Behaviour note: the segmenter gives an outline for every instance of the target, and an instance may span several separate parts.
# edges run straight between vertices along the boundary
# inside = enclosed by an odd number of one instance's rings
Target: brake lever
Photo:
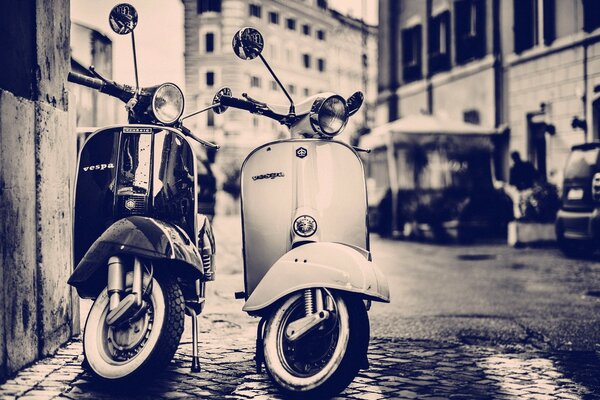
[[[220,146],[216,144],[206,141],[198,137],[192,133],[189,129],[182,125],[180,125],[181,129],[182,132],[187,136],[198,142],[206,147],[216,150],[220,149]]]
[[[266,103],[258,101],[259,100],[254,99],[247,94],[249,93],[242,93],[242,97],[243,97],[248,101],[249,101],[262,108],[268,108],[268,106]]]
[[[114,82],[110,81],[103,77],[100,73],[96,71],[95,67],[92,64],[89,68],[90,72],[97,78],[104,82],[105,84],[114,85]]]
[[[137,104],[138,102],[138,92],[135,92],[134,94],[129,100],[126,104],[125,106],[128,111],[132,110]]]
[[[356,146],[352,146],[354,150],[358,152],[371,153],[371,149],[366,148],[368,149],[358,147]]]

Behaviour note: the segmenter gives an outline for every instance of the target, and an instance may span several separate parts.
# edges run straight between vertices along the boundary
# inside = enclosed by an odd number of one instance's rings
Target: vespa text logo
[[[85,172],[90,171],[102,170],[107,169],[114,169],[114,165],[113,163],[110,163],[106,164],[100,164],[89,166],[83,167],[83,171]]]
[[[260,175],[254,176],[251,178],[255,181],[257,180],[268,179],[274,179],[279,177],[283,177],[285,176],[283,172],[275,172],[273,173],[268,173]]]

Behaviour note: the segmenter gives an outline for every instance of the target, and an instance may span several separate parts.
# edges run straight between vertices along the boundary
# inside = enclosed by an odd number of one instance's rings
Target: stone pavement
[[[339,398],[344,399],[470,399],[493,398],[561,399],[585,399],[600,398],[600,365],[596,353],[576,353],[570,352],[550,354],[531,349],[503,349],[461,344],[376,338],[372,340],[369,356],[371,369],[362,372]],[[82,351],[81,341],[76,340],[60,350],[54,357],[45,359],[22,371],[0,387],[0,398],[37,399],[139,399],[162,398],[169,399],[202,398],[257,399],[281,399],[265,373],[256,374],[254,366],[254,339],[249,335],[221,337],[213,332],[202,335],[201,351],[202,371],[196,374],[190,372],[191,349],[188,342],[182,343],[174,360],[165,372],[142,387],[124,389],[105,387],[94,381],[81,369]]]
[[[476,329],[468,339],[440,334],[418,340],[416,333],[424,323],[422,319],[394,318],[394,313],[377,315],[377,307],[373,306],[372,337],[369,351],[370,369],[361,373],[339,399],[443,399],[519,398],[532,399],[600,399],[600,353],[539,345],[539,340],[495,341],[483,340]],[[54,357],[47,358],[27,368],[0,386],[0,399],[153,399],[157,398],[176,399],[183,398],[280,399],[266,373],[256,374],[253,356],[257,321],[241,312],[242,302],[233,300],[233,292],[242,289],[239,219],[216,219],[215,228],[218,244],[217,262],[218,270],[217,281],[209,283],[206,308],[200,319],[202,373],[190,373],[191,353],[189,319],[179,348],[174,360],[163,374],[139,387],[122,389],[99,384],[81,369],[82,347],[78,338],[59,350]],[[396,281],[394,303],[380,308],[382,312],[394,306],[400,309],[411,309],[410,305],[400,301],[424,301],[411,292],[403,293],[401,284]],[[400,257],[393,251],[406,252],[406,247],[399,248],[400,243],[377,242],[380,259]],[[412,273],[421,273],[425,266],[434,263],[447,263],[449,256],[445,254],[432,258],[433,247],[423,247],[427,257],[417,261],[424,267]],[[552,276],[552,282],[568,280],[574,272],[589,280],[590,275],[581,273],[581,268],[596,268],[591,264],[576,268],[570,263],[563,276]],[[488,281],[493,265],[477,270],[467,263],[468,274],[482,273]],[[596,310],[580,302],[573,305],[573,313]],[[416,329],[404,329],[401,334],[387,325],[402,325],[408,328],[417,324]],[[448,297],[442,297],[432,310],[443,308]],[[428,295],[434,295],[440,288],[430,284]],[[82,302],[83,322],[90,302]],[[457,316],[442,319],[446,325]],[[482,313],[480,319],[489,319],[491,314]],[[406,276],[407,270],[401,269],[395,273]],[[521,275],[527,268],[514,269]],[[542,272],[535,270],[535,276],[543,276]],[[427,277],[437,274],[427,270]],[[448,277],[437,277],[447,283]],[[458,253],[464,249],[449,249]],[[445,269],[457,270],[457,265]]]

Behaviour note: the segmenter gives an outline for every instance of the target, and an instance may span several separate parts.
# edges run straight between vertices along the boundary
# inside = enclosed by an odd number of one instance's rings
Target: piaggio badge
[[[296,151],[296,155],[298,158],[302,158],[306,157],[308,153],[306,149],[303,147],[299,147]]]

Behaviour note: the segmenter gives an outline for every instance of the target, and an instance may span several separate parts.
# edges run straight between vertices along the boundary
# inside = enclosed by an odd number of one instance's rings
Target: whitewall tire
[[[357,374],[366,356],[369,337],[369,324],[364,302],[356,297],[345,294],[333,294],[337,312],[333,312],[323,329],[310,332],[304,337],[293,343],[289,342],[285,336],[285,330],[289,323],[304,316],[304,301],[301,293],[295,293],[283,300],[267,320],[265,328],[264,345],[264,354],[267,371],[277,385],[285,394],[307,398],[326,398],[335,395],[347,387]]]
[[[131,324],[118,328],[109,327],[106,323],[109,307],[109,298],[106,287],[99,295],[92,306],[86,321],[83,337],[83,349],[89,371],[98,378],[114,382],[136,380],[157,372],[170,362],[176,350],[183,331],[184,309],[184,300],[181,290],[174,279],[170,277],[154,277],[152,284],[152,288],[147,298],[149,306],[146,312]]]

